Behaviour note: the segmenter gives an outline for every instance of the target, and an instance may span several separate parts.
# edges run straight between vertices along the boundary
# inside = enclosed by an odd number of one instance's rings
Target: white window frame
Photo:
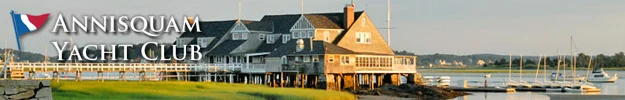
[[[311,61],[311,57],[309,56],[302,56],[303,60],[303,62],[310,62]]]
[[[306,38],[307,34],[308,33],[304,31],[300,31],[299,34],[300,36],[298,37],[302,38]]]
[[[242,39],[246,40],[248,37],[248,33],[241,33],[241,39]]]
[[[283,34],[282,38],[283,36],[282,43],[287,43],[290,39],[291,38],[290,35],[286,34]]]
[[[266,42],[269,43],[274,43],[275,42],[274,37],[274,35],[267,35]]]
[[[371,43],[371,33],[367,32],[356,32],[356,43],[360,43],[369,44]]]
[[[202,37],[198,37],[197,40],[197,44],[200,45],[201,48],[206,48],[208,45],[208,38]]]
[[[281,59],[281,63],[284,64],[288,64],[288,61],[286,56],[282,56]]]
[[[314,36],[315,36],[313,31],[309,31],[308,34],[308,38],[314,38]]]
[[[340,64],[343,65],[347,65],[351,63],[350,58],[350,57],[345,55],[341,55],[340,58]]]
[[[334,61],[334,56],[333,55],[329,55],[328,58],[328,62],[333,63]]]
[[[293,60],[298,61],[299,61],[299,57],[297,56],[293,56],[296,58]]]
[[[315,55],[316,56],[312,56],[313,62],[319,62],[319,56]]]
[[[299,34],[298,33],[300,32],[292,32],[292,35],[294,39],[295,39],[299,38]]]
[[[265,40],[265,34],[259,34],[259,40]]]
[[[232,38],[233,40],[237,40],[241,38],[240,37],[239,33],[232,33]]]
[[[324,41],[329,42],[330,35],[329,31],[324,31]]]

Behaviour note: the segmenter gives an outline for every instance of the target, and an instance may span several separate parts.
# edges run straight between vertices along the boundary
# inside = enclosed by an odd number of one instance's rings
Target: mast
[[[555,80],[553,81],[557,81],[558,78],[560,73],[560,68],[561,60],[562,56],[558,53],[558,54],[557,69],[555,77]]]
[[[593,57],[591,54],[589,61],[588,68],[587,66],[586,78],[586,82],[589,80],[587,79],[591,77],[589,75],[590,71],[590,67],[592,63],[592,57]]]
[[[572,69],[572,74],[573,80],[572,78],[573,83],[576,83],[576,59],[577,61],[576,57],[573,52],[573,38],[571,35],[570,40],[570,50],[572,62],[571,61],[572,66],[571,71]]]
[[[545,55],[545,59],[543,59],[543,81],[546,82],[547,82],[547,58],[546,57],[548,56]]]
[[[241,18],[241,0],[238,0],[238,20],[242,19]]]
[[[567,78],[566,73],[566,64],[567,66],[566,61],[566,57],[567,56],[563,55],[563,81],[566,81]]]
[[[537,80],[540,67],[540,63],[542,59],[542,53],[539,57],[539,59],[537,65],[537,69],[535,75],[535,80],[533,81],[537,82],[539,80]]]
[[[390,16],[390,0],[387,0],[387,38],[389,47],[391,46],[391,42],[390,27],[390,21],[391,23]],[[353,3],[353,0],[352,1]]]
[[[521,60],[518,62],[522,63],[518,65],[521,66],[518,68],[522,71],[519,71],[519,81],[523,81],[523,54],[521,54]]]
[[[509,54],[509,76],[508,74],[509,78],[508,78],[511,82],[511,76],[512,62],[512,56],[513,55]]]

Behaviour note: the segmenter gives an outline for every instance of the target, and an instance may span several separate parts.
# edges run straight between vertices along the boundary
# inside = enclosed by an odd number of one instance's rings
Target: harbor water
[[[614,83],[594,83],[595,86],[601,89],[601,92],[593,93],[571,93],[549,92],[524,92],[502,93],[470,92],[473,94],[471,95],[456,98],[453,100],[549,100],[549,97],[543,94],[572,94],[595,95],[625,95],[625,86],[621,85],[625,83],[624,76],[619,76],[619,79]],[[457,86],[459,80],[467,80],[469,86],[484,86],[484,80],[488,80],[487,86],[497,86],[504,87],[504,81],[509,79],[508,73],[450,73],[428,72],[421,72],[422,76],[451,76],[451,86]],[[539,81],[543,81],[543,74],[541,70],[537,79],[534,73],[523,73],[522,79],[523,81],[532,82],[536,79]],[[605,71],[612,76],[616,73],[619,75],[625,75],[625,71]],[[515,81],[519,81],[521,77],[520,77],[519,73],[512,73],[511,79]],[[576,74],[580,76],[585,76],[587,72],[579,70]],[[548,71],[546,79],[550,80],[551,71]],[[486,78],[483,76],[487,74],[491,74],[491,78]]]

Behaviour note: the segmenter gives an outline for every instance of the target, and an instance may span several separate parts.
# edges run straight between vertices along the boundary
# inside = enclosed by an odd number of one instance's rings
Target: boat
[[[426,83],[424,84],[427,84],[429,86],[433,86],[434,84],[434,77],[432,76],[424,76],[423,78]]]
[[[596,83],[613,83],[618,79],[618,75],[616,74],[615,73],[613,77],[608,76],[610,75],[608,74],[601,68],[594,68],[591,74],[591,75],[587,76],[590,77],[586,80],[589,82]]]
[[[491,76],[491,74],[487,74],[483,76],[486,78],[490,78]]]
[[[438,79],[438,86],[441,87],[446,87],[450,86],[451,81],[451,77],[447,76],[439,76]]]
[[[551,77],[551,81],[576,81],[580,82],[586,80],[586,77],[583,77],[579,76],[575,77],[570,75],[566,76],[566,78],[560,73],[554,73],[556,72],[552,73]],[[556,75],[558,76],[556,79]]]
[[[565,87],[564,90],[566,92],[572,92],[576,93],[587,92],[598,92],[602,91],[598,88],[594,86],[583,84],[571,84],[570,87]]]

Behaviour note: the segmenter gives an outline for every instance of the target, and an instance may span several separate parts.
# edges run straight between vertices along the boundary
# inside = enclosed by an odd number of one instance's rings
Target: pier
[[[180,77],[187,82],[192,77],[197,77],[197,81],[216,81],[220,78],[225,81],[230,82],[234,81],[234,71],[240,71],[242,65],[238,64],[192,64],[170,63],[8,63],[7,67],[7,71],[3,77],[20,80],[27,79],[34,79],[37,73],[53,73],[52,78],[54,80],[66,79],[64,80],[71,79],[71,78],[61,78],[61,73],[72,73],[76,75],[72,78],[76,81],[81,80],[82,74],[86,72],[91,73],[97,73],[96,79],[104,81],[104,79],[111,80],[128,80],[126,73],[138,73],[138,81],[151,80],[148,77],[156,78],[156,80],[163,80],[167,81],[169,77]],[[107,78],[104,73],[119,73],[117,78]],[[155,76],[148,76],[147,73],[159,73]]]

